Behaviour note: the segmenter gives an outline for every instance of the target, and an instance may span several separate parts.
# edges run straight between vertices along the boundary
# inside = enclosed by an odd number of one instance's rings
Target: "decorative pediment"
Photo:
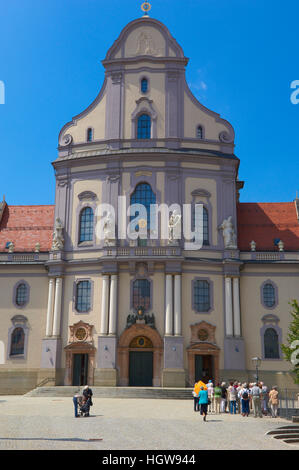
[[[25,316],[21,315],[16,315],[11,318],[11,322],[12,322],[14,326],[17,325],[26,325],[28,321],[28,320]]]
[[[199,188],[192,191],[191,195],[194,197],[202,197],[209,198],[211,197],[211,193],[204,189],[201,189]]]
[[[82,191],[78,196],[79,200],[82,201],[88,201],[92,200],[92,201],[97,199],[97,195],[94,192],[90,191]]]
[[[276,315],[272,314],[267,314],[262,317],[262,321],[265,323],[274,324],[278,324],[278,323],[280,320]]]
[[[132,114],[132,120],[135,120],[139,115],[143,113],[147,113],[150,114],[151,118],[154,120],[158,119],[157,118],[157,113],[154,108],[153,104],[153,100],[151,100],[146,97],[142,97],[135,101],[137,106]]]
[[[80,321],[75,324],[71,326],[69,326],[70,330],[70,338],[69,342],[72,343],[78,343],[82,342],[87,343],[91,343],[92,341],[92,331],[93,325],[89,325],[89,324],[82,321]]]
[[[209,343],[216,344],[215,335],[216,326],[214,326],[204,321],[201,322],[193,325],[191,325],[191,344],[198,343]]]

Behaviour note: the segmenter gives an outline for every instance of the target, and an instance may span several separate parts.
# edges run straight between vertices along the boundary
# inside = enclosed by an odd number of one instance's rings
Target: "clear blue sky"
[[[293,200],[299,185],[298,177],[299,135],[299,105],[290,104],[291,82],[299,79],[298,0],[187,0],[152,0],[151,16],[165,23],[190,60],[187,70],[187,78],[193,92],[203,104],[231,122],[236,132],[236,154],[241,160],[239,177],[246,182],[240,196],[242,202],[278,202]],[[55,186],[53,169],[51,163],[57,156],[57,137],[62,126],[91,103],[98,93],[104,79],[104,72],[101,62],[109,48],[127,23],[141,16],[140,1],[136,0],[1,0],[0,21],[0,80],[6,84],[6,103],[0,106],[0,197],[5,193],[8,204],[54,204]]]

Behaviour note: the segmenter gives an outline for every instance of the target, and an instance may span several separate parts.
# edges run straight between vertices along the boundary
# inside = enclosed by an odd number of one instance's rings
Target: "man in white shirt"
[[[252,402],[253,406],[254,417],[258,417],[258,416],[262,418],[263,417],[261,409],[261,390],[259,386],[258,386],[256,382],[251,389],[250,394],[252,398]]]

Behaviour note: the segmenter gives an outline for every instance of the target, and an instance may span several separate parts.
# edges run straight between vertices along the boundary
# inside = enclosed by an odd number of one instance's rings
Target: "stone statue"
[[[181,214],[176,210],[175,209],[169,219],[168,227],[169,231],[169,236],[168,243],[170,244],[177,243],[178,241],[177,237],[175,237],[175,235],[179,235],[179,226],[181,219]]]
[[[256,242],[252,240],[250,243],[250,247],[252,252],[255,252],[256,250]]]
[[[40,252],[40,243],[36,243],[35,246],[35,252],[38,253]]]
[[[127,321],[126,328],[128,328],[132,326],[132,325],[136,323],[136,316],[134,315],[129,314],[127,317]]]
[[[219,229],[222,229],[223,233],[224,243],[225,248],[233,249],[237,249],[237,243],[236,236],[234,228],[232,221],[232,216],[229,216],[228,218],[224,220],[222,224],[220,225]]]
[[[10,243],[8,246],[8,251],[9,253],[13,253],[14,251],[14,244],[15,243],[11,242]]]
[[[108,212],[106,218],[103,228],[104,238],[104,244],[107,246],[114,245],[115,243],[115,232],[114,219],[111,213],[112,212]]]
[[[145,317],[145,321],[146,325],[150,326],[151,328],[155,329],[155,319],[154,314],[150,315],[146,315]]]
[[[284,251],[284,243],[281,239],[278,243],[278,247],[280,252]]]
[[[59,251],[63,249],[64,245],[63,231],[63,227],[62,222],[60,218],[56,218],[55,226],[53,234],[52,248],[52,251]]]
[[[136,55],[157,55],[157,53],[152,37],[148,34],[144,32],[143,32],[139,35],[138,40],[138,44],[137,48]]]

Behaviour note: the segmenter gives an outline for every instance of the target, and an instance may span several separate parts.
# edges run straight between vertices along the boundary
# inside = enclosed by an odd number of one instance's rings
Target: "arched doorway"
[[[152,341],[148,338],[144,336],[139,336],[134,338],[131,342],[129,346],[129,386],[136,386],[145,387],[152,386],[153,374],[153,346]]]
[[[193,325],[191,325],[191,343],[187,351],[188,357],[189,385],[193,386],[196,381],[201,380],[206,383],[210,380],[217,383],[219,380],[219,358],[220,350],[215,341],[215,333],[216,327],[204,321]]]
[[[161,374],[163,350],[163,343],[162,339],[157,331],[147,325],[141,324],[135,324],[124,331],[119,340],[118,351],[119,377],[119,384],[123,386],[161,386]]]
[[[92,334],[91,334],[93,326],[81,321],[69,327],[70,329],[70,340],[68,345],[64,348],[66,355],[66,363],[64,384],[67,385],[80,386],[90,384],[88,385],[93,385],[94,372],[95,354],[96,350],[93,345]]]

